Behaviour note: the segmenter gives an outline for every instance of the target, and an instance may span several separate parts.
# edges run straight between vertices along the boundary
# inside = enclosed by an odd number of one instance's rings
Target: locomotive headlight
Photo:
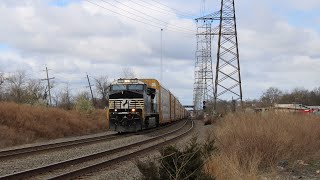
[[[117,109],[113,110],[116,112],[117,112]]]
[[[135,112],[137,110],[133,108],[132,111],[133,112]]]

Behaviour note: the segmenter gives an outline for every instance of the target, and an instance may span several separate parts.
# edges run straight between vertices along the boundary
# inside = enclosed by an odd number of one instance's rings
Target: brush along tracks
[[[185,135],[193,129],[193,122],[187,121],[180,127],[172,131],[153,137],[127,145],[93,154],[56,163],[16,173],[0,177],[0,179],[21,179],[30,177],[33,179],[68,179],[73,178],[96,171],[102,168],[110,166],[122,161],[141,155],[158,148],[164,145],[172,142]]]
[[[8,150],[0,151],[0,160],[10,159],[11,158],[15,158],[19,156],[23,156],[36,154],[43,153],[50,151],[57,150],[64,148],[73,148],[78,146],[87,145],[88,145],[105,141],[109,141],[114,140],[119,138],[123,138],[135,135],[146,134],[162,129],[166,128],[171,125],[170,124],[156,128],[154,128],[139,132],[135,133],[119,134],[113,134],[103,135],[92,137],[73,140],[52,143],[33,146],[20,148],[16,149],[12,149]]]

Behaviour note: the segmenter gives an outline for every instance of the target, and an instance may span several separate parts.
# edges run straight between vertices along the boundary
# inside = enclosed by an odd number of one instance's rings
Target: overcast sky
[[[57,85],[56,89],[68,83],[74,91],[86,89],[86,71],[92,78],[101,75],[108,75],[111,80],[121,77],[122,68],[131,67],[139,78],[153,78],[160,79],[160,29],[163,28],[163,84],[169,89],[185,104],[192,104],[196,39],[195,38],[196,25],[193,19],[201,14],[200,9],[202,0],[158,0],[162,5],[150,0],[88,0],[98,5],[93,4],[83,0],[1,0],[0,5],[0,72],[12,73],[18,70],[26,70],[29,76],[35,78],[45,78],[44,70],[47,65],[50,70],[50,76],[54,76]],[[238,28],[238,34],[244,99],[258,98],[265,89],[272,86],[287,90],[297,87],[303,87],[309,89],[320,86],[320,0],[302,0],[236,0]],[[206,1],[206,14],[220,9],[218,0]]]

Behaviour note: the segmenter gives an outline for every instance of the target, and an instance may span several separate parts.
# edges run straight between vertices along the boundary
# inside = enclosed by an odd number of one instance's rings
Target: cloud
[[[307,11],[319,9],[320,5],[320,2],[317,0],[310,0],[303,2],[299,0],[286,0],[281,3],[284,5],[286,5],[290,7],[295,9],[296,10],[304,11],[309,12]]]
[[[164,28],[163,35],[163,59],[164,65],[163,84],[181,99],[184,104],[192,104],[194,65],[196,43],[195,36],[189,30],[196,30],[196,26],[190,16],[173,10],[160,4],[139,2],[150,8],[144,7],[132,1],[121,0],[120,4],[110,0],[114,7],[100,1],[95,1],[108,9],[103,9],[85,1],[79,1],[25,0],[21,1],[3,0],[0,6],[0,21],[2,25],[0,33],[0,70],[13,72],[19,69],[28,69],[34,77],[43,78],[43,69],[47,66],[51,69],[50,74],[56,78],[57,83],[66,85],[62,82],[69,82],[74,89],[84,89],[87,84],[85,77],[87,71],[91,77],[107,74],[111,79],[119,78],[123,67],[132,67],[139,77],[160,79],[160,28],[156,28],[146,25],[149,23]],[[309,15],[315,22],[318,17],[312,12],[319,8],[320,3],[315,0],[306,2],[296,1],[258,1],[244,0],[236,3],[243,89],[244,98],[258,98],[262,91],[271,86],[288,89],[300,86],[311,88],[320,85],[317,75],[320,64],[320,36],[319,29],[315,26],[304,26],[288,16],[292,11]],[[200,8],[199,1],[161,1],[162,3],[179,10],[189,10],[190,14],[198,14]],[[140,23],[114,13],[110,10],[143,21],[147,24]],[[206,8],[213,7],[217,10],[220,3],[216,0],[208,4]],[[216,62],[215,54],[217,37],[214,37],[213,63]],[[141,11],[140,15],[148,19],[136,17],[126,11],[137,14]],[[147,17],[144,13],[157,19]]]

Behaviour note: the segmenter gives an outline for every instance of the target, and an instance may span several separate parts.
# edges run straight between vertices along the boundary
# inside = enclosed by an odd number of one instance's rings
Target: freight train
[[[135,132],[139,130],[147,129],[151,127],[155,127],[160,125],[183,119],[189,116],[189,112],[183,107],[179,101],[170,91],[166,89],[155,79],[119,79],[111,83],[109,91],[108,111],[107,113],[109,121],[109,129],[118,132]]]

